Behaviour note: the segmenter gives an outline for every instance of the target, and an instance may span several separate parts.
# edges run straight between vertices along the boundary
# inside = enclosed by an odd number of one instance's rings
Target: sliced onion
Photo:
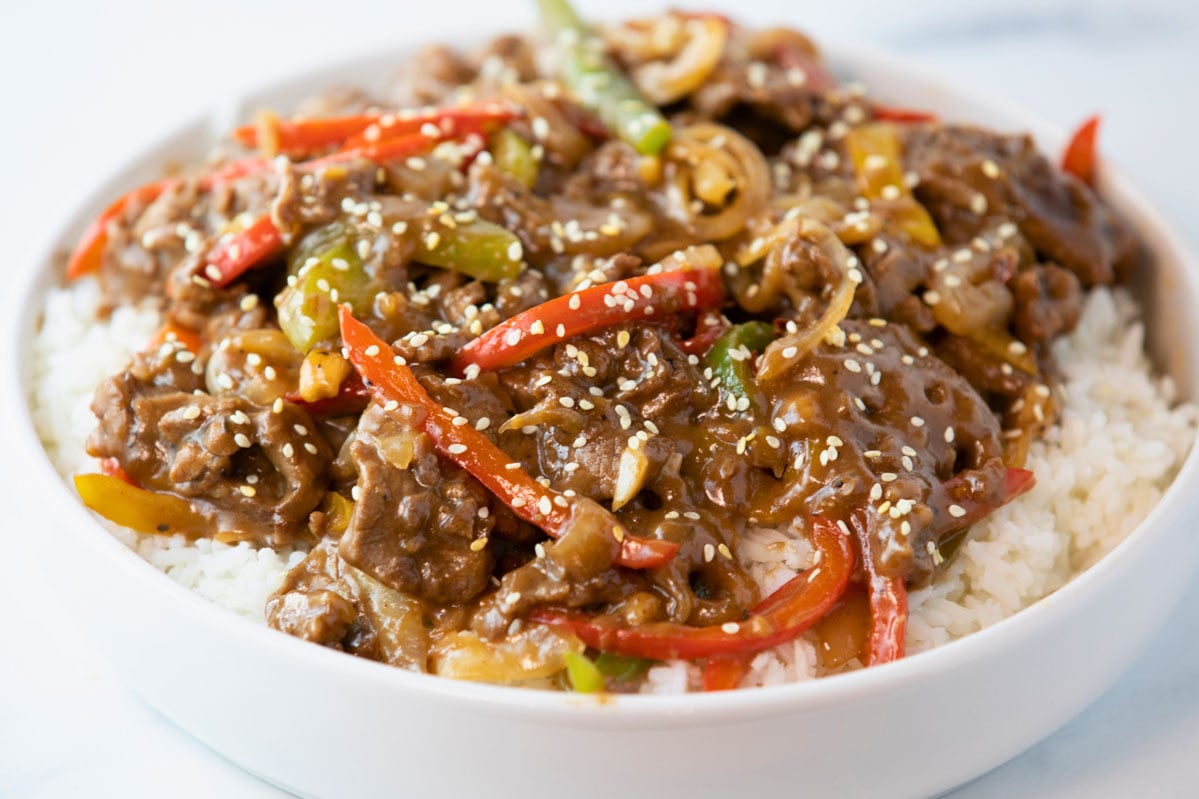
[[[784,336],[769,344],[759,362],[757,380],[764,382],[777,379],[825,339],[836,335],[839,323],[845,319],[852,305],[857,285],[863,277],[854,263],[856,259],[827,226],[811,219],[798,219],[796,234],[817,246],[839,273],[839,281],[824,313],[819,320],[806,330]]]

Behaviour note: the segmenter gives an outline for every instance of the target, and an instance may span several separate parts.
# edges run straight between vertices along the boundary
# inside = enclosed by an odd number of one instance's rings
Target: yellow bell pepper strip
[[[527,617],[534,622],[565,627],[594,649],[629,656],[661,660],[714,658],[724,656],[745,656],[794,639],[820,620],[838,601],[848,586],[854,563],[853,549],[849,538],[836,523],[824,517],[814,517],[812,539],[819,556],[817,565],[793,578],[759,604],[764,611],[750,614],[744,621],[702,627],[664,622],[627,626],[615,619],[550,608],[537,608]]]
[[[120,197],[106,208],[91,224],[83,234],[69,258],[66,276],[69,282],[98,270],[106,247],[108,226],[123,215],[132,207],[147,206],[169,189],[181,184],[184,180],[176,178],[167,178],[141,186]],[[231,162],[212,173],[198,178],[197,184],[201,191],[209,191],[216,186],[266,169],[270,164],[258,158]]]
[[[927,211],[914,197],[904,178],[899,139],[893,126],[885,122],[876,122],[852,128],[846,135],[846,147],[854,165],[856,177],[863,196],[872,202],[879,201],[888,210],[890,219],[897,230],[905,234],[913,242],[929,248],[939,246],[941,239],[934,223]]]
[[[450,370],[460,375],[474,364],[485,371],[512,366],[553,345],[594,330],[630,321],[668,318],[681,312],[700,310],[719,306],[723,300],[723,284],[718,271],[704,268],[654,273],[592,287],[557,297],[511,317],[465,345],[451,361]]]
[[[601,692],[605,687],[604,677],[594,662],[585,655],[575,652],[567,652],[564,656],[567,678],[574,692],[587,694]]]
[[[555,539],[564,536],[572,522],[575,500],[555,492],[539,483],[482,433],[469,424],[456,424],[441,405],[431,398],[408,367],[397,362],[391,348],[366,325],[355,319],[347,305],[340,308],[341,333],[350,362],[359,372],[380,404],[399,403],[421,409],[424,413],[423,428],[440,454],[469,473],[522,519],[538,527]],[[653,568],[666,564],[673,558],[679,547],[677,543],[632,536],[614,516],[608,514],[613,535],[621,546],[615,562],[622,566],[638,569]]]
[[[415,240],[416,247],[413,256],[416,261],[453,270],[484,282],[496,282],[517,277],[522,269],[522,246],[517,236],[500,225],[477,218],[470,222],[457,224],[452,228],[440,229],[433,233],[417,236]]]
[[[75,475],[74,481],[77,492],[86,506],[113,523],[141,532],[169,535],[180,533],[192,537],[203,535],[211,526],[202,514],[196,511],[188,501],[176,496],[150,491],[130,484],[118,476],[91,473]]]
[[[1097,154],[1097,139],[1101,116],[1095,115],[1084,121],[1073,134],[1063,155],[1062,170],[1089,185],[1093,183]]]
[[[672,136],[671,126],[657,108],[642,97],[629,79],[605,52],[603,41],[587,28],[567,0],[537,0],[543,21],[558,46],[560,57],[559,68],[562,80],[584,108],[594,113],[611,132],[631,145],[642,155],[655,155],[662,151]]]

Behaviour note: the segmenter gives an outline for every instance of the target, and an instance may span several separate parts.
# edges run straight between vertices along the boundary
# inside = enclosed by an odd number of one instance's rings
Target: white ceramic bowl
[[[307,796],[519,796],[528,799],[733,796],[778,789],[811,797],[911,797],[935,795],[975,777],[1016,755],[1079,713],[1131,663],[1181,593],[1199,553],[1190,520],[1199,508],[1199,457],[1192,452],[1176,482],[1153,512],[1111,555],[1051,597],[981,633],[894,664],[824,680],[760,690],[681,697],[625,696],[599,698],[498,688],[411,674],[321,648],[245,621],[192,594],[138,558],[99,527],[52,468],[33,432],[27,409],[30,340],[47,287],[60,278],[52,254],[68,246],[111,197],[155,175],[165,161],[198,158],[233,121],[264,105],[285,109],[324,86],[388,73],[399,52],[342,64],[241,97],[226,113],[203,116],[112,176],[66,222],[22,287],[25,302],[4,367],[20,418],[14,419],[36,503],[47,524],[35,539],[84,628],[139,695],[200,741],[271,782]],[[1186,398],[1199,398],[1199,270],[1174,233],[1110,164],[1103,164],[1100,192],[1134,225],[1152,257],[1139,288],[1150,309],[1150,345],[1158,364],[1174,376]],[[833,50],[830,58],[838,73],[862,80],[879,99],[938,111],[947,119],[1034,133],[1043,149],[1056,152],[1063,135],[1028,114],[957,88],[891,58]]]

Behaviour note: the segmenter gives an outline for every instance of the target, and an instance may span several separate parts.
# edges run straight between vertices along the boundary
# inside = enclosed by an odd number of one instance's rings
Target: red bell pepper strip
[[[1063,155],[1062,170],[1090,185],[1093,181],[1097,156],[1097,138],[1101,117],[1096,115],[1084,121],[1072,136]]]
[[[709,351],[716,340],[728,330],[729,324],[725,318],[718,312],[713,311],[701,315],[696,323],[694,335],[688,339],[684,339],[679,342],[680,349],[690,355],[703,356]]]
[[[100,464],[100,470],[102,474],[112,477],[116,477],[131,486],[140,488],[140,485],[125,471],[116,457],[106,457],[101,459]]]
[[[253,267],[265,261],[282,250],[284,245],[282,235],[268,214],[264,215],[244,230],[219,244],[209,254],[203,276],[217,287],[224,287]],[[362,158],[380,165],[430,151],[440,140],[421,133],[415,133],[364,144],[344,147],[329,155],[301,163],[302,167],[309,170]]]
[[[572,518],[571,498],[556,493],[542,485],[521,468],[512,466],[512,459],[483,434],[468,424],[455,424],[442,406],[430,397],[407,366],[396,363],[392,350],[364,324],[353,318],[350,308],[343,305],[340,309],[341,332],[350,361],[369,385],[377,401],[384,403],[391,401],[417,407],[425,411],[424,430],[439,453],[465,470],[513,510],[516,515],[556,538],[566,533]],[[622,544],[615,563],[631,568],[654,568],[669,562],[678,550],[677,543],[634,537],[612,516],[613,535]]]
[[[903,123],[922,123],[935,122],[939,119],[938,115],[932,112],[898,106],[889,106],[875,103],[872,107],[873,116],[875,120]]]
[[[468,366],[475,365],[482,369],[491,370],[512,366],[555,344],[598,329],[630,321],[664,318],[679,313],[718,306],[723,301],[723,284],[718,271],[700,268],[656,273],[600,285],[557,297],[511,317],[465,345],[451,361],[450,370],[460,375]]]
[[[732,690],[737,688],[748,672],[750,661],[749,656],[729,655],[710,657],[705,665],[703,676],[703,688],[705,692]]]
[[[340,384],[338,393],[334,396],[312,401],[304,400],[298,391],[284,395],[284,400],[299,405],[314,415],[329,416],[352,413],[361,413],[369,402],[372,393],[357,372],[353,372]]]
[[[67,280],[73,280],[99,269],[107,240],[107,231],[109,224],[123,215],[130,206],[147,205],[152,202],[176,181],[167,179],[142,186],[120,197],[106,208],[91,224],[85,231],[69,258],[66,274]]]
[[[268,259],[283,248],[282,235],[269,214],[256,219],[251,225],[218,244],[208,256],[204,277],[218,287],[226,286],[251,267]]]
[[[864,658],[866,666],[875,666],[901,659],[904,655],[908,614],[907,592],[904,578],[887,576],[878,571],[872,557],[863,552],[863,561],[869,595],[870,623],[867,651]]]
[[[131,207],[148,205],[169,189],[182,183],[182,179],[167,178],[138,187],[111,203],[86,230],[69,258],[66,275],[69,281],[98,270],[107,242],[108,226],[123,215]],[[203,191],[207,191],[222,183],[232,181],[266,168],[268,163],[259,159],[248,159],[231,162],[212,173],[198,178],[197,185]]]
[[[485,133],[518,117],[521,111],[511,104],[499,102],[488,102],[470,106],[434,108],[417,111],[386,114],[373,120],[345,141],[345,147],[360,146],[418,133],[432,135],[431,126],[439,131],[433,138],[461,137],[471,133]]]
[[[273,132],[279,152],[291,156],[305,155],[335,145],[354,147],[388,138],[426,131],[425,126],[431,124],[439,128],[444,136],[455,135],[462,131],[479,130],[488,125],[510,121],[519,115],[518,109],[505,103],[490,102],[458,107],[429,108],[412,111],[355,114],[337,117],[285,120],[276,123]],[[260,125],[244,125],[233,131],[233,138],[248,147],[259,146]]]
[[[1033,488],[1036,482],[1034,473],[1029,470],[1017,468],[1008,468],[1005,473],[1005,480],[996,504],[965,500],[960,496],[958,488],[963,482],[959,476],[945,482],[945,489],[951,500],[964,510],[965,514],[954,519],[954,529],[960,529],[975,524],[991,512],[1004,505]]]
[[[759,604],[766,611],[752,614],[742,622],[700,627],[662,622],[628,627],[611,618],[593,617],[583,613],[547,608],[534,609],[528,618],[535,622],[565,627],[575,634],[588,646],[601,651],[656,660],[713,658],[748,655],[794,639],[820,620],[836,603],[846,590],[853,569],[854,557],[850,541],[835,522],[823,517],[813,519],[812,541],[819,554],[818,564],[789,581]]]
[[[336,145],[359,133],[383,116],[375,113],[344,116],[280,121],[275,123],[273,132],[279,152],[291,156],[302,155]],[[233,131],[232,137],[247,147],[259,147],[260,125],[244,125]]]
[[[172,322],[166,322],[150,341],[150,348],[156,348],[167,342],[176,342],[191,353],[199,353],[203,343],[201,337],[196,331],[181,326]]]
[[[867,578],[871,621],[865,663],[868,667],[900,659],[904,656],[908,607],[906,587],[903,578],[884,575],[878,569],[870,551],[870,541],[865,532],[865,525],[855,519],[854,527],[858,534],[862,552],[863,567]],[[958,505],[966,512],[954,520],[954,525],[960,529],[974,524],[993,511],[1032,488],[1035,482],[1033,472],[1022,469],[1008,469],[1005,474],[1004,486],[996,504],[978,502],[968,503],[959,501]],[[953,478],[945,484],[948,492],[953,498],[959,478]]]

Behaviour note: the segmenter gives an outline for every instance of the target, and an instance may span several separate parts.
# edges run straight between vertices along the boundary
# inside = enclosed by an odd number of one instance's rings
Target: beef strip
[[[277,411],[257,405],[239,396],[213,396],[205,392],[192,360],[178,357],[184,351],[168,346],[135,356],[129,368],[101,384],[91,405],[100,422],[87,441],[90,455],[115,458],[125,472],[142,487],[184,496],[230,538],[248,540],[267,546],[287,545],[306,535],[306,518],[324,496],[324,474],[332,454],[305,411],[292,403],[281,403]]]
[[[463,470],[439,460],[425,434],[414,429],[415,418],[404,424],[374,404],[363,414],[351,452],[358,468],[357,503],[339,547],[340,556],[392,588],[438,604],[464,604],[479,595],[488,584],[495,558],[486,547],[471,546],[477,540],[485,541],[496,525],[490,494]]]
[[[1085,286],[1110,283],[1129,270],[1136,255],[1136,244],[1126,226],[1079,181],[1054,169],[1036,149],[1029,136],[1006,136],[970,127],[931,125],[901,125],[905,166],[918,176],[916,195],[933,216],[942,235],[951,243],[970,242],[988,223],[988,217],[998,215],[1012,220],[1037,251],[1074,273]]]
[[[1004,472],[998,420],[972,386],[901,325],[847,319],[841,326],[847,337],[844,346],[820,345],[769,390],[772,419],[781,420],[780,446],[796,473],[784,474],[782,480],[759,472],[746,499],[760,521],[781,525],[812,514],[847,521],[853,513],[867,511],[880,567],[886,574],[905,575],[914,585],[928,582],[937,564],[936,548],[957,529],[945,485],[952,479],[978,482],[977,497],[995,499],[1002,489]]]

